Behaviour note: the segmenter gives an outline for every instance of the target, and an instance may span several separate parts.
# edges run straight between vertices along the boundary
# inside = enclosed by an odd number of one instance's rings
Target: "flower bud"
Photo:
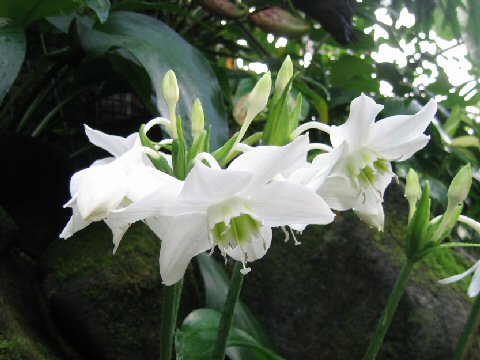
[[[412,169],[410,169],[407,176],[406,181],[405,192],[405,196],[409,202],[411,201],[415,203],[420,199],[422,192],[420,185],[418,176],[416,172]]]
[[[248,97],[247,102],[247,112],[245,122],[249,124],[258,113],[259,113],[266,107],[270,93],[271,89],[271,75],[269,71],[261,77]]]
[[[191,117],[192,125],[192,134],[195,139],[204,129],[204,114],[202,106],[200,100],[197,98],[193,104],[192,107]]]
[[[277,6],[273,6],[265,9],[254,12],[250,16],[251,21],[255,23],[260,28],[266,32],[276,34],[274,35],[299,36],[306,34],[310,29],[310,25],[301,19],[294,16],[287,11]]]
[[[200,0],[201,6],[211,13],[223,17],[233,19],[241,18],[248,13],[248,8],[244,6],[238,6],[234,4],[229,0]]]
[[[275,82],[275,92],[276,96],[281,96],[282,93],[293,75],[293,64],[289,55],[287,55],[287,56],[282,64],[277,76],[277,78]]]
[[[162,81],[162,91],[163,97],[168,106],[169,114],[169,119],[171,123],[171,130],[173,139],[177,139],[178,137],[176,126],[176,118],[175,111],[176,105],[179,99],[179,89],[176,78],[175,73],[170,69],[165,75]]]
[[[460,204],[465,200],[468,195],[472,182],[472,171],[469,163],[461,168],[452,181],[449,187],[448,192],[448,199],[449,207],[454,206]]]

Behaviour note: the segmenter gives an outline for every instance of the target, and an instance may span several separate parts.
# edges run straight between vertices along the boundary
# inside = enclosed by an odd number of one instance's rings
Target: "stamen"
[[[212,256],[214,254],[215,246],[213,246],[209,252],[209,254],[207,255]]]
[[[149,121],[144,127],[145,133],[147,133],[153,126],[158,125],[162,125],[168,128],[169,129],[171,129],[171,124],[170,120],[167,119],[162,117],[158,117]]]
[[[298,241],[295,235],[293,230],[290,228],[289,228],[294,241],[294,243],[296,246],[301,245],[301,242]]]
[[[173,139],[163,139],[165,140],[161,140],[159,143],[159,145],[169,145],[173,143]]]
[[[285,242],[289,242],[288,241],[290,237],[290,235],[285,226],[281,226],[281,230],[284,232],[285,236]]]
[[[312,143],[310,144],[309,145],[309,151],[314,150],[321,150],[326,152],[330,152],[333,151],[333,148],[325,144],[317,143]]]
[[[293,139],[297,138],[299,135],[306,131],[310,129],[316,129],[320,131],[327,132],[325,133],[330,134],[331,130],[330,126],[329,126],[325,124],[313,121],[302,124],[298,127],[291,133],[290,137]]]
[[[462,215],[460,215],[457,220],[458,221],[463,223],[467,225],[473,229],[478,233],[480,233],[480,223],[466,216]]]
[[[243,153],[250,151],[252,148],[252,147],[244,143],[239,143],[235,145],[234,151],[239,151]]]
[[[212,169],[221,169],[220,165],[218,163],[214,157],[211,154],[204,152],[200,153],[194,158],[198,161],[205,161],[209,164]]]

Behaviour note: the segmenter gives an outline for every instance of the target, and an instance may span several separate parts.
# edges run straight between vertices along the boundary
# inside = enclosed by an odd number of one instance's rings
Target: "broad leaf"
[[[164,74],[171,68],[175,71],[180,89],[180,101],[177,107],[177,114],[181,116],[184,125],[186,125],[185,136],[190,138],[190,115],[192,105],[196,98],[200,98],[205,114],[206,123],[212,127],[211,137],[213,149],[218,147],[227,139],[227,122],[222,95],[217,79],[209,63],[201,53],[165,24],[155,18],[140,14],[128,12],[117,12],[110,15],[106,23],[93,29],[79,24],[79,38],[83,47],[92,54],[102,54],[118,48],[128,50],[133,56],[145,69],[149,75],[157,97],[157,106],[159,111],[163,116],[168,114],[167,106],[161,95],[162,89],[161,85]]]
[[[26,47],[26,37],[23,29],[17,25],[9,24],[7,21],[0,23],[0,100],[0,104],[1,104],[5,96],[20,70],[25,55]]]
[[[205,254],[199,254],[197,258],[204,283],[206,297],[205,302],[207,307],[220,311],[222,311],[230,281],[224,268],[213,258]],[[245,305],[240,301],[238,301],[234,313],[234,325],[250,334],[262,344],[268,346],[270,343],[261,326]]]
[[[23,25],[26,26],[34,22],[49,16],[56,16],[69,14],[74,12],[83,7],[87,7],[93,10],[101,22],[106,21],[109,12],[110,6],[109,0],[0,0],[0,17],[10,18]]]
[[[208,309],[197,309],[190,314],[184,321],[180,329],[177,331],[175,339],[176,354],[178,360],[207,360],[211,359],[211,353],[216,339],[218,326],[220,319],[220,313],[214,310]],[[235,327],[231,327],[227,342],[227,347],[236,346],[249,348],[263,359],[270,360],[279,360],[284,359],[258,343],[258,341],[247,333]]]

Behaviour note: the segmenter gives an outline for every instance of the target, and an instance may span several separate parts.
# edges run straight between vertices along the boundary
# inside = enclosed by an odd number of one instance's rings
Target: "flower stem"
[[[240,270],[242,266],[241,262],[235,262],[232,274],[228,292],[220,321],[216,340],[212,354],[212,360],[224,360],[225,356],[226,346],[231,324],[233,319],[234,309],[240,293],[243,281],[243,274],[241,274]]]
[[[183,284],[183,279],[173,285],[169,286],[164,286],[163,290],[162,301],[163,302],[162,307],[161,331],[160,346],[160,360],[171,360],[172,358],[173,339],[176,327],[177,316]]]
[[[408,283],[409,278],[413,268],[415,261],[411,259],[407,259],[400,272],[390,295],[381,318],[377,326],[376,330],[365,355],[363,360],[371,360],[375,359],[380,348],[395,313],[400,300]]]
[[[469,317],[458,342],[455,348],[452,360],[461,360],[463,357],[464,351],[468,343],[469,336],[474,328],[477,321],[479,317],[480,311],[480,295],[476,297],[476,298],[471,311]]]

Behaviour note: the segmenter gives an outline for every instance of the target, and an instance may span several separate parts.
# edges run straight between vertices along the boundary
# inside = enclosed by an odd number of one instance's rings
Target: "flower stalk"
[[[233,319],[234,311],[242,287],[244,275],[241,273],[242,265],[240,262],[235,262],[230,283],[229,288],[223,310],[218,329],[217,337],[212,354],[212,360],[224,360],[228,336]]]
[[[464,351],[468,344],[469,337],[477,322],[480,314],[480,296],[477,296],[474,303],[468,319],[466,324],[463,330],[459,340],[454,350],[454,353],[451,360],[462,360],[464,356]]]
[[[180,300],[183,284],[183,279],[182,279],[172,286],[163,286],[162,307],[161,338],[160,339],[160,360],[171,360],[172,358],[173,339],[176,327],[177,320],[177,316]]]
[[[372,360],[376,359],[379,350],[398,306],[400,300],[408,283],[411,273],[415,264],[415,261],[411,259],[407,259],[403,266],[392,290],[390,294],[385,308],[366,353],[363,359],[366,360]]]

